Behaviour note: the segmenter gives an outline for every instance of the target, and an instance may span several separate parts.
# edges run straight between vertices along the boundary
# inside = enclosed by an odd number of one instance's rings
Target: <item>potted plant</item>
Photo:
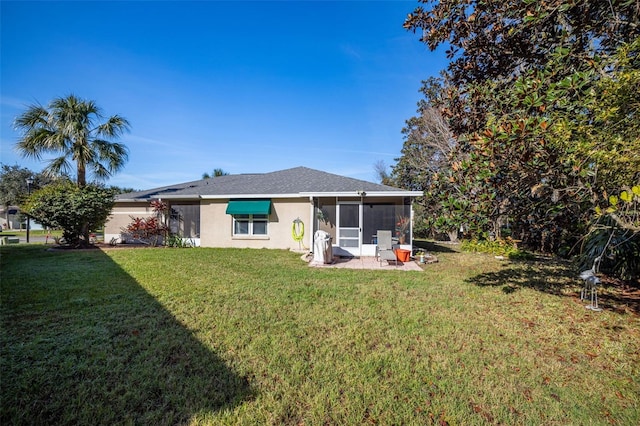
[[[410,220],[407,216],[398,215],[395,229],[399,244],[405,244],[407,239],[410,224]]]

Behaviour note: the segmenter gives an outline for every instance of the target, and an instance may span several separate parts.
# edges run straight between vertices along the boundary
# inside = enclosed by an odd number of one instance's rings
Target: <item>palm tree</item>
[[[102,123],[97,122],[103,119],[100,108],[92,101],[86,101],[71,94],[67,97],[54,99],[49,105],[48,109],[38,104],[29,106],[25,112],[15,119],[15,128],[23,134],[16,145],[16,149],[25,157],[41,160],[44,154],[52,153],[60,156],[50,160],[44,171],[52,176],[71,172],[71,163],[75,161],[77,185],[83,188],[87,182],[87,172],[92,173],[96,179],[105,179],[121,169],[128,159],[128,151],[125,145],[108,141],[117,138],[130,128],[129,121],[115,114]]]
[[[229,173],[220,168],[215,168],[212,175],[207,174],[209,173],[204,172],[202,176],[202,179],[209,179],[213,177],[217,177],[229,175]]]

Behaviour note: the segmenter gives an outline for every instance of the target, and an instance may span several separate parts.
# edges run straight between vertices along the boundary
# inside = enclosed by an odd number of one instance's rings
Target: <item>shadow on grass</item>
[[[521,288],[528,288],[552,295],[567,297],[579,297],[583,282],[569,263],[556,260],[547,259],[538,261],[512,261],[508,263],[499,271],[480,274],[466,280],[469,283],[481,286],[491,286],[502,287],[503,292],[508,293],[516,292]],[[635,314],[640,314],[640,293],[627,290],[625,286],[613,281],[603,280],[598,290],[599,306],[605,309],[621,312],[629,312]]]
[[[151,295],[100,250],[52,253],[33,247],[2,248],[1,363],[2,370],[0,417],[1,424],[169,424],[186,423],[194,414],[229,409],[254,396],[247,380],[234,372],[210,348],[205,346]]]
[[[413,240],[413,244],[414,248],[419,248],[424,250],[429,253],[455,253],[459,251],[455,249],[458,247],[458,243],[440,242],[425,240]]]

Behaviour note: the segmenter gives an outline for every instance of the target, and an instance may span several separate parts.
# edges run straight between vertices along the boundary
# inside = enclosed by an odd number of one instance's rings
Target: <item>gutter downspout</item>
[[[309,245],[308,245],[310,253],[311,252],[313,252],[313,243],[314,245],[313,237],[315,233],[316,229],[316,225],[317,225],[314,219],[315,217],[315,200],[313,196],[309,196],[309,200],[311,205],[310,212],[310,222],[309,220],[310,226],[309,241]]]
[[[362,258],[362,252],[364,240],[363,241],[363,237],[364,203],[364,198],[366,194],[365,190],[358,191],[360,196],[359,215],[359,257]]]

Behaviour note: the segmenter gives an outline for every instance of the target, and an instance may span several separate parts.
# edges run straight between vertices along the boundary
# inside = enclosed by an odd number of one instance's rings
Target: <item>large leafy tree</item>
[[[406,29],[421,33],[420,40],[433,50],[443,45],[448,48],[447,55],[451,60],[447,70],[455,91],[449,94],[452,100],[447,107],[447,111],[453,119],[451,123],[454,133],[459,134],[482,130],[485,124],[485,114],[488,110],[483,104],[486,99],[474,90],[477,84],[489,81],[507,85],[525,70],[537,69],[546,65],[550,54],[560,48],[570,49],[570,54],[564,71],[568,74],[582,68],[587,60],[592,60],[596,55],[610,55],[622,44],[633,40],[640,35],[640,3],[632,0],[587,1],[583,0],[551,0],[547,1],[527,0],[512,2],[500,0],[455,0],[447,1],[419,0],[428,7],[418,6],[406,19],[404,25]],[[469,105],[469,101],[475,103],[475,107]]]
[[[564,76],[567,54],[562,48],[550,55],[549,64],[541,69],[526,71],[511,83],[508,90],[496,91],[495,86],[484,83],[485,97],[493,97],[493,106],[488,111],[484,131],[471,133],[464,138],[466,159],[459,164],[466,173],[479,177],[477,191],[495,194],[491,220],[498,223],[502,217],[510,218],[519,237],[532,247],[547,251],[568,251],[584,229],[590,215],[589,211],[602,193],[613,193],[623,186],[632,184],[640,178],[640,134],[637,126],[640,98],[636,89],[630,90],[630,82],[637,82],[637,70],[627,64],[629,55],[636,58],[640,51],[640,43],[635,41],[589,67]]]
[[[589,2],[563,0],[514,2],[455,0],[447,2],[422,1],[431,8],[417,8],[405,21],[405,28],[422,32],[421,40],[431,48],[448,45],[451,62],[438,85],[424,86],[425,101],[437,108],[447,120],[457,144],[448,158],[448,166],[431,175],[431,188],[449,194],[447,187],[459,189],[455,198],[441,201],[441,217],[458,215],[457,220],[463,220],[461,212],[474,210],[467,220],[482,217],[486,231],[498,231],[505,221],[514,225],[519,236],[534,248],[557,251],[579,233],[598,194],[638,178],[638,153],[637,110],[638,90],[628,90],[637,70],[639,22],[640,6],[634,1]]]
[[[446,193],[450,197],[457,198],[456,193],[458,189],[447,181],[439,181],[440,174],[447,169],[450,155],[456,144],[455,139],[440,111],[429,103],[421,102],[418,109],[419,115],[406,121],[406,125],[402,132],[405,139],[401,154],[393,168],[392,177],[396,185],[414,190],[425,191],[427,196],[422,198],[414,204],[415,213],[414,230],[418,235],[427,236],[440,217],[441,223],[440,230],[449,234],[452,239],[457,238],[458,229],[461,221],[453,217],[444,224],[442,216],[438,217],[438,208],[434,201],[434,191],[430,191],[438,184],[444,184],[439,188],[438,193]],[[423,92],[436,89],[438,82],[437,78],[424,82]]]
[[[9,207],[13,205],[17,205],[25,199],[28,195],[29,190],[36,190],[45,185],[50,183],[52,179],[46,175],[40,172],[36,173],[26,168],[15,165],[10,166],[2,164],[0,168],[0,202],[4,209],[6,222],[9,223],[8,217]],[[31,188],[28,188],[27,179],[32,179],[33,181]]]
[[[46,153],[57,156],[50,160],[44,171],[54,175],[71,172],[74,162],[78,187],[87,185],[87,175],[91,174],[97,179],[105,179],[122,168],[129,157],[126,146],[113,141],[129,130],[129,122],[117,114],[104,119],[101,110],[94,101],[80,99],[72,94],[68,96],[54,99],[46,108],[38,104],[32,105],[15,120],[15,127],[22,134],[15,148],[24,156],[41,160]]]

